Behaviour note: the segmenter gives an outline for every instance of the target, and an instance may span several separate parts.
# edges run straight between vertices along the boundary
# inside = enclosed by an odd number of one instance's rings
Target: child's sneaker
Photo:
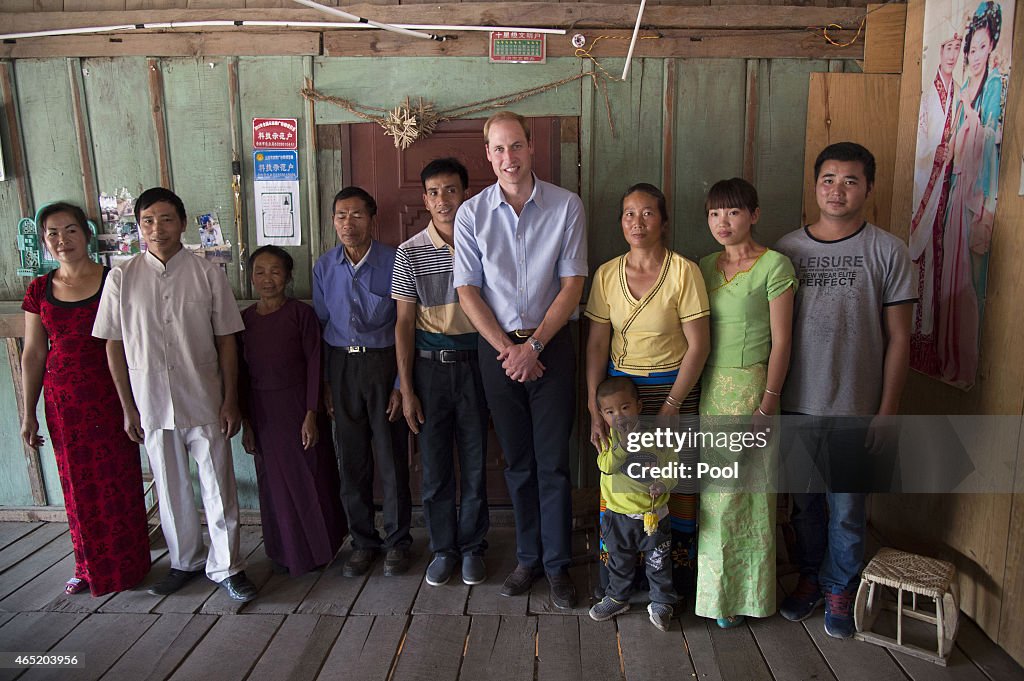
[[[810,617],[816,608],[821,605],[824,599],[817,579],[811,576],[801,575],[798,584],[792,593],[784,599],[779,609],[780,613],[785,619],[796,622],[802,621]]]
[[[630,608],[629,602],[619,602],[606,595],[600,602],[596,604],[590,609],[589,614],[592,619],[599,622],[608,620],[620,614],[627,612]]]
[[[836,593],[825,594],[825,610],[824,627],[827,634],[832,637],[843,639],[853,637],[855,626],[854,620],[851,614],[851,607],[854,596],[854,589],[849,589]]]
[[[651,602],[648,607],[649,618],[652,624],[663,632],[667,632],[671,624],[671,619],[673,615],[673,607],[667,604]]]

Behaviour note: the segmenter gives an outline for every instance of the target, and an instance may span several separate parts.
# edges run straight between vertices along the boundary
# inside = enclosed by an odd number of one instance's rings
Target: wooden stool
[[[856,597],[854,614],[856,630],[855,638],[887,647],[945,666],[957,635],[959,610],[959,588],[955,579],[956,569],[951,563],[889,548],[882,548],[863,571],[862,578]],[[904,642],[903,615],[937,626],[937,648],[935,652]],[[893,610],[897,613],[896,639],[870,631],[882,608]],[[935,603],[935,616],[917,609],[917,595],[930,597]],[[880,586],[889,587],[897,591],[896,602],[880,598]],[[904,590],[912,594],[911,607],[906,607],[903,601]]]

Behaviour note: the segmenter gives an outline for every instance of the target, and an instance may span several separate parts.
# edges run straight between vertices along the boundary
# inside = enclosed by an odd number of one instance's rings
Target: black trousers
[[[608,585],[604,593],[617,601],[624,602],[628,600],[634,588],[637,552],[643,552],[647,579],[650,587],[649,597],[652,602],[676,605],[677,597],[673,584],[671,553],[671,522],[668,516],[660,520],[657,533],[648,536],[644,529],[644,521],[606,509],[601,520],[602,537],[608,552]]]
[[[467,555],[483,555],[487,546],[485,538],[489,525],[486,485],[486,459],[488,414],[478,362],[474,359],[448,363],[417,357],[414,367],[415,391],[420,401],[425,421],[420,427],[418,442],[423,471],[422,486],[422,504],[432,552]],[[459,464],[458,489],[461,504],[456,509],[456,478],[454,464],[456,447]]]
[[[408,429],[402,417],[393,423],[388,421],[386,409],[397,373],[396,355],[393,348],[350,354],[343,348],[329,347],[328,372],[334,409],[336,446],[341,480],[341,497],[355,548],[362,549],[390,548],[411,544],[411,498],[409,486],[408,448]],[[385,536],[382,540],[374,525],[373,487],[375,471],[379,477],[384,495],[383,511]]]
[[[564,328],[550,340],[539,358],[547,369],[539,380],[523,383],[510,380],[496,357],[498,353],[482,336],[479,343],[481,373],[487,400],[506,462],[505,478],[513,503],[516,531],[518,563],[532,569],[542,566],[546,573],[555,574],[567,570],[571,556],[571,485],[569,463],[569,448],[575,410],[575,353],[568,329]]]

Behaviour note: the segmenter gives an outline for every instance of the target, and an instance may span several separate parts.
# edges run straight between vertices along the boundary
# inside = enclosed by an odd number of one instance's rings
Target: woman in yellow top
[[[706,201],[707,221],[713,236],[725,249],[702,258],[700,267],[711,301],[711,353],[704,372],[700,406],[702,431],[725,431],[727,423],[747,429],[752,419],[756,428],[765,428],[779,408],[780,393],[789,367],[794,296],[797,280],[789,258],[754,241],[750,230],[760,217],[756,189],[743,179],[735,178],[713,184]],[[722,629],[740,625],[745,616],[766,617],[775,612],[775,494],[768,492],[772,462],[771,449],[750,449],[737,453],[706,448],[701,457],[713,465],[739,460],[741,486],[753,492],[709,491],[705,485],[701,498],[697,587],[695,611],[698,616],[714,618]]]
[[[609,375],[628,376],[637,385],[643,405],[642,415],[666,417],[697,413],[699,398],[698,381],[710,348],[707,293],[697,264],[667,249],[664,243],[668,225],[668,213],[664,194],[652,185],[643,183],[630,186],[622,200],[621,226],[630,251],[601,265],[595,273],[585,315],[591,320],[587,345],[587,377],[588,405],[591,417],[591,441],[598,450],[609,435],[596,401],[597,386]],[[692,592],[695,552],[696,486],[671,495],[668,506],[672,528],[673,581],[679,596]],[[682,451],[681,460],[696,460],[696,452]],[[601,583],[605,586],[608,573],[602,564]]]

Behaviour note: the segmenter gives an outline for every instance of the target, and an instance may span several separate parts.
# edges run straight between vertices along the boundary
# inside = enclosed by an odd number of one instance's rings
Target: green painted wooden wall
[[[645,59],[634,60],[630,80],[595,86],[587,76],[512,106],[522,114],[579,117],[579,141],[562,139],[562,173],[566,186],[579,190],[587,207],[591,269],[625,249],[619,228],[619,201],[626,186],[643,180],[661,186],[670,197],[672,248],[694,259],[716,249],[703,217],[704,193],[715,180],[748,173],[761,193],[763,218],[758,228],[767,244],[799,225],[808,73],[843,69],[846,63],[795,59]],[[239,146],[243,172],[245,241],[255,244],[251,174],[251,118],[258,116],[296,117],[304,131],[311,110],[299,93],[308,77],[319,91],[383,110],[394,107],[406,96],[428,98],[440,110],[590,72],[594,65],[574,58],[553,58],[543,65],[493,65],[480,58],[374,58],[246,57],[201,59],[169,58],[152,62],[160,72],[171,177],[191,216],[217,211],[227,238],[237,245],[231,184],[232,137],[230,67],[237,65]],[[14,67],[17,112],[35,206],[58,199],[92,203],[96,197],[85,197],[71,94],[81,83],[97,183],[102,192],[126,187],[136,194],[160,181],[158,143],[150,96],[150,65],[145,58],[60,59],[16,60]],[[327,169],[339,165],[327,153],[312,159],[309,135],[299,135],[302,203],[303,245],[291,249],[296,260],[294,294],[309,297],[311,264],[320,251],[334,246],[329,229],[310,228],[310,194],[319,186],[307,168]],[[9,372],[0,368],[0,480],[0,506],[30,503]],[[16,277],[15,227],[21,215],[13,182],[0,183],[0,230],[9,245],[0,249],[1,297],[15,311],[28,281]],[[242,507],[256,508],[255,477],[250,457],[234,447]],[[315,124],[355,123],[361,119],[332,104],[319,103],[313,108]],[[55,504],[61,501],[51,454],[43,453],[47,490]],[[237,264],[230,269],[231,284],[240,298],[246,294]],[[0,141],[10,150],[10,132],[0,116]],[[602,65],[611,73],[621,73],[622,60],[608,59]],[[199,241],[193,222],[185,241]],[[324,184],[341,184],[345,178],[334,177]]]

